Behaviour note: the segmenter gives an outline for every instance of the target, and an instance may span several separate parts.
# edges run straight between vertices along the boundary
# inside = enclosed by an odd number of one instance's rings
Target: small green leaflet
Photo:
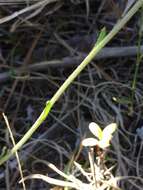
[[[1,151],[0,158],[1,160],[9,151],[6,146],[4,146]]]
[[[117,103],[122,104],[131,104],[131,100],[130,99],[126,97],[120,98],[112,97],[112,100]]]
[[[46,103],[46,107],[44,109],[42,113],[42,118],[40,118],[44,121],[48,115],[48,114],[50,111],[52,106],[50,101],[49,99]]]
[[[107,31],[106,33],[106,28],[104,28],[106,27],[102,28],[100,32],[95,45],[97,45],[105,38]]]

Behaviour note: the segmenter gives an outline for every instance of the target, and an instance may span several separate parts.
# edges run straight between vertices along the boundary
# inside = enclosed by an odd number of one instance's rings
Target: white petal
[[[98,146],[99,144],[99,147],[103,149],[108,147],[109,145],[110,147],[110,141],[112,137],[108,138],[105,139],[105,137],[103,140],[99,141]]]
[[[83,146],[90,146],[88,147],[92,146],[96,146],[97,145],[99,141],[97,139],[93,138],[87,138],[83,140],[82,143]]]
[[[117,128],[117,127],[116,123],[112,123],[108,125],[104,128],[103,133],[102,139],[99,143],[99,146],[104,149],[105,148],[109,146],[110,146],[110,142],[113,136],[113,134]]]
[[[102,136],[103,139],[106,138],[112,137],[113,132],[114,133],[117,128],[117,124],[116,123],[112,123],[108,125],[104,128],[103,133],[103,138]]]
[[[93,135],[99,139],[100,141],[102,137],[102,131],[98,124],[97,124],[93,122],[92,121],[89,125],[89,129]]]

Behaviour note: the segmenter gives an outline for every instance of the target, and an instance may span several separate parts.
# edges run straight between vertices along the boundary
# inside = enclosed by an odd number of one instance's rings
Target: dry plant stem
[[[39,117],[33,125],[20,141],[9,151],[9,153],[4,156],[0,159],[0,165],[4,163],[6,161],[18,150],[22,147],[22,145],[26,143],[26,142],[32,135],[46,118],[48,115],[51,109],[55,103],[65,91],[68,87],[73,81],[80,73],[92,60],[103,47],[116,35],[131,18],[139,9],[143,4],[143,0],[138,0],[135,4],[125,16],[119,21],[118,22],[107,36],[100,42],[97,45],[96,44],[88,55],[82,62],[74,71],[63,84],[58,90],[52,98],[51,100],[46,102],[46,105],[43,111]]]
[[[26,177],[24,177],[24,179],[20,180],[19,183],[20,183],[24,180],[24,181],[28,179],[40,179],[50,184],[59,186],[64,187],[68,187],[76,189],[79,189],[77,185],[76,184],[72,182],[68,182],[61,180],[55,179],[44,175],[38,174],[34,174],[30,175]]]
[[[1,0],[0,3],[0,5],[11,5],[15,4],[13,5],[17,4],[15,5],[20,4],[28,4],[29,2],[29,4],[40,1],[41,0],[27,0],[29,1],[25,0],[2,0],[4,1]]]
[[[89,148],[89,150],[88,154],[90,166],[93,179],[94,184],[93,185],[95,190],[97,187],[96,174],[94,163],[95,162],[94,159],[94,148]]]
[[[78,66],[78,65],[87,55],[86,53],[82,53],[81,56],[71,56],[63,57],[63,58],[59,60],[57,59],[49,61],[44,61],[32,64],[27,65],[26,67],[26,71],[31,72],[36,71],[40,71],[44,70],[48,68],[64,68],[74,66]],[[133,56],[137,55],[138,51],[138,47],[136,46],[128,46],[124,47],[106,47],[102,49],[94,59],[96,60],[112,58],[124,57]],[[0,73],[0,83],[2,83],[13,78],[17,78],[20,80],[24,80],[29,79],[28,75],[22,76],[21,78],[20,74],[22,71],[22,67],[20,68],[13,68],[16,76],[11,76],[11,72],[8,72],[10,71]],[[143,55],[143,46],[141,46],[140,49],[140,53],[142,53]]]
[[[7,16],[3,18],[0,19],[0,24],[7,22],[14,19],[15,18],[27,12],[34,10],[43,6],[45,6],[50,3],[58,1],[56,0],[44,0],[42,1],[41,1],[30,6],[23,9],[19,11],[15,12],[9,16]]]
[[[7,127],[10,134],[10,137],[13,144],[14,147],[15,145],[15,141],[12,133],[11,128],[9,124],[9,122],[6,115],[4,113],[2,114],[5,121]],[[23,179],[23,174],[21,165],[18,153],[16,150],[15,154],[17,159],[19,171],[20,172],[21,180],[24,180]],[[22,181],[23,189],[24,190],[26,190],[25,182],[23,181]]]

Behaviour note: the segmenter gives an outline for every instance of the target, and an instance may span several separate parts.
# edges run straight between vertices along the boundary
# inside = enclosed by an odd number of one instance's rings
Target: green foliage
[[[102,28],[99,34],[99,38],[98,36],[95,46],[99,44],[106,36],[107,32],[106,33],[106,28],[104,28],[106,27]]]

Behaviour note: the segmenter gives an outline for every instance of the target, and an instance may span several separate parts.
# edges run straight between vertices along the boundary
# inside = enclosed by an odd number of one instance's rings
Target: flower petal
[[[109,139],[110,138],[106,139],[108,138],[104,139],[106,138],[102,139],[103,140],[99,141],[98,146],[103,149],[108,148],[106,147],[110,146],[110,142],[111,138]]]
[[[97,139],[93,138],[87,138],[82,141],[82,145],[87,147],[87,146],[91,147],[92,146],[96,146],[97,145],[99,141]]]
[[[116,123],[112,123],[108,125],[103,129],[103,135],[102,133],[103,137],[101,138],[105,139],[103,138],[107,139],[106,138],[111,138],[113,133],[114,133],[117,128],[117,124]],[[111,140],[112,139],[110,139],[110,140]]]
[[[94,136],[97,137],[100,141],[102,138],[102,131],[98,124],[94,123],[96,122],[91,122],[89,125],[89,129]]]
[[[112,123],[108,125],[104,128],[102,135],[102,138],[99,143],[100,148],[104,148],[103,149],[108,147],[109,145],[110,147],[110,142],[113,136],[112,134],[114,133],[117,128],[117,124],[116,123]]]

